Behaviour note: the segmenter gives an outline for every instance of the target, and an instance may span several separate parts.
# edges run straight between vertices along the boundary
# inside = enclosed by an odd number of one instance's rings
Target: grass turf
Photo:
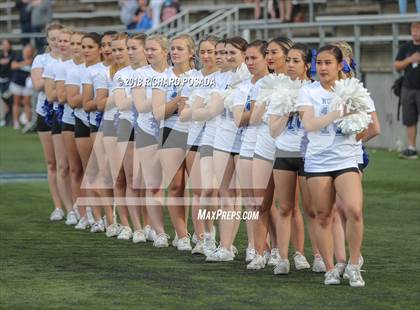
[[[364,179],[365,199],[365,238],[363,252],[367,272],[363,274],[367,285],[364,289],[352,289],[346,284],[334,287],[326,287],[322,284],[323,276],[304,271],[292,271],[289,276],[274,276],[270,267],[261,272],[250,272],[245,270],[244,251],[246,244],[246,232],[243,223],[236,242],[241,254],[234,263],[210,264],[204,263],[202,257],[178,252],[174,248],[154,249],[150,243],[139,245],[107,238],[102,234],[79,232],[60,223],[50,223],[47,219],[52,206],[46,182],[16,183],[4,183],[0,185],[1,278],[0,285],[0,309],[68,309],[72,308],[133,309],[177,309],[181,308],[248,309],[266,308],[297,309],[416,309],[420,299],[419,263],[420,211],[420,161],[404,161],[396,159],[396,154],[383,151],[371,153],[371,164]],[[26,148],[15,144],[15,139],[7,137],[8,144],[1,148],[1,170],[33,172],[43,167],[42,156],[37,164],[34,159],[40,155],[32,152],[37,149],[34,135],[20,137],[30,145],[32,151],[21,153]],[[308,238],[306,255],[311,259]],[[33,164],[24,166],[18,163],[25,160]],[[9,160],[17,161],[15,166],[10,165]],[[19,153],[18,159],[9,153]],[[168,231],[173,232],[167,220]]]

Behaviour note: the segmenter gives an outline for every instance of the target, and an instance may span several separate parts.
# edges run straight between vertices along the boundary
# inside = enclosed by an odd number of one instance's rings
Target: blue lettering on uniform
[[[250,111],[251,107],[251,104],[250,95],[248,95],[246,100],[245,109],[246,111]]]

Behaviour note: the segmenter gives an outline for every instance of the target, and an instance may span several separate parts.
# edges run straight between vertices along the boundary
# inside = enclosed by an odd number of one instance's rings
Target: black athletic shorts
[[[75,138],[89,138],[90,136],[90,128],[84,124],[82,120],[81,120],[77,117],[75,117]]]
[[[178,148],[182,149],[185,151],[187,149],[187,145],[188,133],[181,132],[167,127],[162,127],[164,128],[160,128],[159,135],[159,143],[158,147],[161,149]]]
[[[51,131],[51,127],[46,123],[43,116],[39,114],[37,114],[36,126],[36,130],[39,132],[47,132]]]
[[[359,169],[355,167],[350,167],[352,168],[347,168],[339,170],[332,171],[326,172],[317,172],[313,173],[309,172],[305,172],[306,179],[308,179],[314,177],[331,177],[334,179],[335,179],[339,176],[345,173],[352,172],[359,174]]]

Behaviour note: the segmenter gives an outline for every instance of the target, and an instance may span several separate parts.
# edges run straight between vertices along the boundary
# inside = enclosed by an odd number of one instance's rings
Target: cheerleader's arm
[[[56,92],[58,101],[60,104],[64,104],[67,100],[67,98],[65,88],[65,81],[63,80],[59,80],[55,82]]]
[[[44,90],[45,79],[42,77],[43,69],[44,68],[35,68],[31,70],[31,74],[32,84],[35,91],[39,92]]]
[[[102,112],[104,111],[108,100],[108,89],[104,88],[99,88],[101,89],[97,89],[96,98],[96,109]]]
[[[45,92],[47,99],[49,102],[53,102],[57,100],[57,96],[55,87],[55,83],[53,79],[47,78],[45,80],[45,84],[44,89],[45,87]]]
[[[377,113],[375,111],[370,113],[372,120],[372,122],[370,123],[368,128],[361,133],[356,136],[356,138],[359,142],[360,139],[364,143],[370,140],[380,134],[381,130],[381,128],[379,120],[377,116]]]
[[[83,84],[82,99],[82,103],[84,111],[89,112],[91,112],[97,109],[96,106],[96,104],[94,98],[93,85],[91,84]]]
[[[287,114],[282,116],[276,115],[271,114],[269,117],[269,122],[270,134],[273,138],[277,138],[284,130],[288,121],[289,117]]]
[[[136,87],[132,89],[132,95],[134,103],[136,108],[139,113],[146,113],[152,111],[152,104],[151,100],[147,98],[146,89],[143,87]]]
[[[131,96],[127,96],[127,95],[124,88],[115,88],[113,92],[115,99],[115,103],[118,109],[118,110],[123,111],[131,110],[133,102],[133,100]]]
[[[209,119],[210,115],[210,114],[204,102],[204,98],[200,97],[202,96],[197,96],[195,100],[192,105],[192,119],[195,121],[206,121]]]
[[[300,116],[302,120],[305,130],[309,132],[314,131],[318,131],[323,128],[329,125],[337,119],[343,116],[342,112],[338,110],[334,110],[320,117],[314,117],[314,111],[313,106],[303,106],[303,105],[299,107]]]
[[[263,116],[265,113],[267,109],[265,104],[258,104],[260,105],[255,105],[253,112],[251,115],[249,123],[251,124],[249,125],[257,125],[261,124],[263,120]]]
[[[215,92],[211,95],[208,106],[209,118],[211,119],[218,115],[222,113],[224,109],[224,100],[222,96],[219,93]]]
[[[82,105],[82,94],[80,94],[80,89],[78,85],[66,84],[66,87],[65,87],[67,95],[67,102],[71,108],[80,108]]]

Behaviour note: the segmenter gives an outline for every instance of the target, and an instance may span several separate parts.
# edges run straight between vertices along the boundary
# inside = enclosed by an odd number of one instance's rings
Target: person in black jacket
[[[9,112],[11,109],[11,98],[9,90],[9,86],[12,74],[11,65],[12,61],[16,58],[16,54],[12,49],[12,44],[10,40],[4,39],[2,42],[2,49],[0,52],[0,98],[1,110],[0,117],[0,126],[4,126],[8,118]]]
[[[26,114],[26,123],[30,123],[32,119],[32,110],[31,101],[32,89],[32,85],[30,77],[31,67],[33,61],[35,50],[33,46],[28,44],[24,48],[21,55],[19,55],[16,59],[12,61],[11,68],[13,71],[9,88],[10,91],[13,95],[13,123],[14,129],[20,129],[19,120],[20,111],[20,107],[21,101],[23,101],[25,116]]]
[[[398,71],[404,70],[404,75],[400,97],[402,108],[403,124],[407,129],[407,149],[401,152],[400,157],[407,159],[417,159],[418,157],[416,147],[417,125],[419,119],[420,109],[420,22],[414,22],[411,26],[412,41],[407,42],[400,47],[394,64],[395,69]]]

